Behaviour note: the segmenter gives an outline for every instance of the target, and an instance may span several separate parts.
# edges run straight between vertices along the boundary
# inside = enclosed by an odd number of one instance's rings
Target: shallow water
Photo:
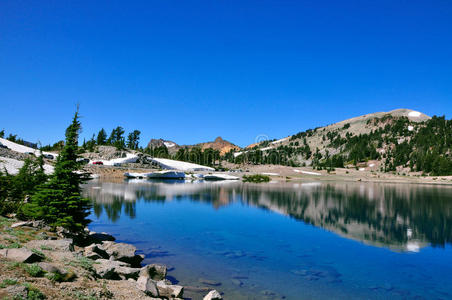
[[[186,297],[201,299],[205,292],[197,292],[198,288],[214,288],[224,293],[224,299],[452,299],[452,188],[436,186],[358,183],[270,183],[261,185],[226,182],[164,182],[131,180],[117,183],[92,181],[83,188],[94,204],[90,229],[113,234],[118,240],[134,244],[146,257],[144,263],[160,262],[170,267],[169,280],[194,289],[186,289]]]

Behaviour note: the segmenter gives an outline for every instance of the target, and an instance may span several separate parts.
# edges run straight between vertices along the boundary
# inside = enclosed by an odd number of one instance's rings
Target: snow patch
[[[214,171],[215,169],[213,168],[197,164],[179,161],[175,160],[159,158],[152,158],[152,161],[159,165],[161,168],[166,169],[174,170],[189,171]]]
[[[24,165],[24,161],[22,161],[14,159],[2,157],[0,157],[0,169],[2,172],[5,168],[8,173],[13,175],[18,173],[19,169]],[[44,170],[46,174],[50,174],[54,172],[54,167],[50,165],[45,164],[44,166]]]
[[[19,144],[15,143],[3,138],[0,138],[0,143],[6,146],[11,150],[21,153],[32,153],[36,156],[39,156],[40,154],[40,150],[29,147]],[[51,155],[55,157],[55,158],[59,155],[57,154],[56,154],[48,152],[43,152],[43,154]]]
[[[410,125],[409,124],[408,129],[409,131],[413,131],[414,130],[414,126]]]
[[[275,144],[282,143],[282,142],[287,140],[290,138],[288,137],[275,141],[271,142],[271,144]]]
[[[130,153],[127,153],[125,158],[118,158],[110,160],[100,160],[102,161],[104,165],[110,166],[121,165],[119,164],[129,163],[133,163],[137,161],[138,160],[138,156],[134,154]]]
[[[293,171],[297,173],[300,173],[310,175],[314,175],[319,176],[323,175],[321,173],[306,171],[294,169]]]
[[[169,142],[164,142],[164,145],[168,148],[174,147],[175,145],[175,143]]]
[[[408,116],[411,117],[420,117],[421,115],[421,113],[417,111],[412,111],[408,113]]]
[[[265,172],[261,174],[264,174],[262,175],[274,176],[278,176],[281,174],[277,173]]]

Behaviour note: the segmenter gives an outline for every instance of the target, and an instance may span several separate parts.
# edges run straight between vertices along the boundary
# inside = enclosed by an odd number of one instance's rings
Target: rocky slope
[[[187,148],[189,149],[194,147],[198,147],[204,150],[210,148],[220,151],[220,155],[223,155],[231,150],[240,150],[240,148],[232,143],[221,138],[222,137],[218,137],[213,141],[200,143],[193,145],[179,145],[172,141],[161,139],[152,139],[148,144],[148,148],[157,148],[165,146],[167,148],[170,155],[174,155],[179,149],[183,148]]]

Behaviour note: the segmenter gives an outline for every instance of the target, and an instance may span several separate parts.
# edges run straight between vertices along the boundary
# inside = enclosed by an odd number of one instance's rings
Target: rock
[[[233,278],[232,280],[231,280],[233,284],[239,286],[240,288],[243,284],[243,282],[241,280]]]
[[[16,249],[4,249],[0,250],[0,257],[3,257],[9,260],[25,263],[32,263],[40,261],[42,257],[25,248],[18,248]]]
[[[167,269],[165,265],[157,264],[152,264],[141,267],[140,276],[145,276],[154,280],[162,280],[166,278],[167,273]]]
[[[118,261],[113,261],[105,259],[98,259],[94,265],[93,263],[93,267],[97,275],[102,278],[116,280],[121,279],[118,273],[117,272],[116,268],[123,267],[128,267],[130,266],[126,263]]]
[[[92,244],[84,248],[83,254],[84,256],[94,260],[102,258],[106,259],[110,257],[109,256],[106,251],[102,248],[102,246],[94,244]]]
[[[70,236],[71,236],[71,232],[68,230],[60,226],[56,227],[56,233],[59,237],[64,238]]]
[[[107,241],[108,242],[103,242],[102,247],[110,257],[112,259],[129,263],[133,266],[139,266],[144,257],[135,254],[136,250],[136,247],[132,245],[124,243],[118,243]]]
[[[93,240],[94,243],[100,243],[106,241],[114,241],[116,240],[113,236],[103,232],[102,233],[90,232],[89,234],[89,238]]]
[[[140,268],[131,268],[127,263],[119,261],[115,261],[104,259],[98,259],[93,266],[94,270],[95,270],[97,275],[102,278],[115,280],[132,278],[134,279],[138,278],[141,270]]]
[[[123,266],[120,266],[115,268],[116,273],[120,275],[123,279],[137,279],[139,276],[141,269],[139,268],[135,268]]]
[[[159,297],[159,293],[157,287],[156,282],[149,278],[144,276],[140,276],[137,281],[136,284],[137,288],[142,291],[146,293],[148,295],[152,297]]]
[[[163,280],[157,282],[157,286],[158,292],[161,297],[174,298],[179,298],[183,296],[183,287],[178,285],[174,285],[168,284],[164,281]]]
[[[30,221],[23,221],[21,222],[17,222],[12,224],[11,227],[11,228],[15,228],[25,226],[32,226],[32,222]]]
[[[207,279],[201,278],[198,281],[201,283],[206,284],[212,286],[220,286],[221,284],[221,282],[219,282]]]
[[[223,299],[219,292],[215,290],[211,290],[203,299],[204,300],[221,300]]]
[[[34,248],[39,249],[46,248],[59,251],[74,251],[73,239],[59,239],[57,240],[34,240],[30,241],[25,245],[29,248]]]
[[[51,273],[64,274],[67,272],[63,271],[56,266],[50,263],[45,262],[41,262],[37,264],[39,265],[38,266],[46,272]]]

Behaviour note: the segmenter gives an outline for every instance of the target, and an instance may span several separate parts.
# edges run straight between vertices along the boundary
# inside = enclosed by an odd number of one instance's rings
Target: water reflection
[[[136,201],[155,202],[175,201],[183,199],[208,203],[218,209],[235,201],[239,201],[243,203],[292,217],[303,222],[332,231],[344,237],[364,242],[375,246],[384,247],[399,251],[417,251],[426,245],[443,246],[452,241],[452,187],[418,185],[355,183],[309,183],[295,184],[285,183],[256,185],[239,183],[219,182],[208,183],[202,182],[163,182],[131,180],[127,182],[115,183],[93,181],[85,186],[85,195],[93,199],[94,213],[98,217],[104,212],[113,223],[124,214],[130,218],[136,217]]]

